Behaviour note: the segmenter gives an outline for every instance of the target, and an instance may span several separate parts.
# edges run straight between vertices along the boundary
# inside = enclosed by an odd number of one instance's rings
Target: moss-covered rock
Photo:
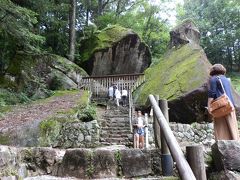
[[[65,58],[55,55],[50,54],[34,55],[17,54],[11,62],[7,70],[6,74],[2,77],[0,77],[0,88],[7,88],[19,93],[20,92],[26,93],[28,97],[32,97],[34,99],[45,98],[51,95],[51,90],[59,90],[72,89],[77,88],[78,83],[81,79],[82,76],[87,76],[87,74],[84,70],[74,63]]]
[[[95,147],[99,142],[99,130],[98,121],[94,120],[96,116],[96,112],[95,107],[89,104],[90,95],[88,91],[83,91],[81,96],[78,101],[76,107],[64,112],[60,111],[52,117],[49,118],[41,122],[39,126],[40,131],[39,142],[40,146],[47,146],[67,148],[76,147]],[[55,94],[55,96],[61,95],[63,91],[60,91]]]
[[[174,49],[170,50],[166,56],[156,65],[149,68],[145,71],[146,81],[142,87],[136,92],[134,97],[135,101],[138,105],[145,105],[149,94],[159,95],[160,97],[168,100],[172,100],[177,98],[183,94],[187,93],[196,89],[205,83],[208,77],[208,71],[211,64],[207,60],[205,55],[200,47],[194,47],[188,44],[178,49]]]
[[[123,74],[136,73],[143,72],[149,65],[151,61],[151,56],[150,51],[147,45],[143,42],[141,40],[138,35],[131,30],[115,25],[106,28],[100,31],[95,32],[90,38],[85,40],[86,41],[81,42],[82,46],[81,45],[80,51],[82,54],[81,61],[77,63],[79,63],[89,74],[94,75]]]
[[[109,48],[114,44],[121,40],[121,39],[125,37],[129,34],[133,34],[134,33],[132,30],[116,25],[115,26],[111,26],[106,28],[101,31],[96,31],[88,40],[84,41],[84,45],[82,47],[83,52],[82,53],[81,61],[86,61],[91,57],[94,52],[104,49]]]
[[[169,101],[170,113],[170,121],[176,121],[183,122],[187,123],[195,121],[201,121],[205,118],[204,114],[204,107],[207,101],[207,96],[206,83],[208,79],[209,69],[211,66],[202,48],[198,45],[189,43],[177,49],[171,49],[159,63],[149,68],[145,71],[146,77],[146,81],[134,94],[134,99],[135,103],[139,106],[145,106],[147,101],[148,95],[151,94],[160,96],[160,99],[166,99]]]

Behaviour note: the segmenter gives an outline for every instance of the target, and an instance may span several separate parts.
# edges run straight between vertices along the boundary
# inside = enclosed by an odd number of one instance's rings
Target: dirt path
[[[33,103],[26,105],[20,105],[13,107],[13,109],[2,117],[0,119],[0,132],[5,132],[11,130],[15,128],[23,125],[32,121],[48,119],[47,118],[61,111],[66,111],[76,106],[79,99],[81,95],[81,92],[75,92],[77,93],[73,93],[60,96],[51,97],[47,100],[41,101],[37,101]]]

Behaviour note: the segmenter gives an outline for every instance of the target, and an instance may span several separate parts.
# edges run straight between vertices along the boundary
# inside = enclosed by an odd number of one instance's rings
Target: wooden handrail
[[[119,90],[124,90],[122,89],[130,90],[130,94],[131,93],[140,85],[144,82],[145,78],[144,73],[139,73],[135,74],[122,74],[114,75],[102,76],[98,76],[82,77],[82,78],[78,84],[78,87],[87,90],[91,91],[94,97],[106,97],[107,95],[107,91],[110,86],[114,84],[116,84]]]
[[[161,132],[163,133],[168,146],[175,162],[176,162],[179,172],[181,179],[186,180],[196,180],[196,178],[193,173],[193,172],[184,156],[183,152],[182,152],[180,147],[176,139],[167,122],[163,114],[158,105],[158,104],[153,95],[149,95],[149,99],[152,106],[157,119],[159,123],[161,128]]]

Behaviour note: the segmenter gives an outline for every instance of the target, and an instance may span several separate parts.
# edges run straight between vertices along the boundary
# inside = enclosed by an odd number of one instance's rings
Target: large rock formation
[[[173,46],[177,47],[180,46],[184,44],[191,43],[199,44],[200,42],[200,33],[199,31],[191,20],[186,20],[185,22],[175,27],[170,33],[170,39],[171,37],[170,44],[170,48],[175,47]]]
[[[100,32],[95,33],[91,38],[82,43],[83,44],[80,51],[83,55],[81,60],[81,64],[87,72],[91,75],[100,75],[121,74],[142,73],[150,64],[151,60],[151,56],[150,51],[147,45],[141,41],[138,35],[131,30],[118,26],[112,26],[105,29]]]
[[[65,58],[55,55],[38,55],[28,56],[20,54],[17,54],[10,64],[5,76],[0,78],[0,88],[9,88],[14,90],[18,92],[23,92],[34,99],[43,98],[47,96],[48,90],[57,90],[72,89],[77,88],[78,83],[81,79],[82,76],[86,76],[88,74],[84,70],[74,63]]]
[[[170,121],[185,123],[199,122],[208,120],[208,117],[206,109],[207,103],[207,84],[209,77],[209,70],[211,65],[206,56],[203,49],[199,45],[199,41],[200,34],[196,27],[192,22],[188,20],[175,28],[170,32],[171,38],[170,46],[171,48],[159,62],[158,64],[152,66],[145,71],[146,81],[140,88],[138,88],[134,94],[134,100],[137,105],[146,107],[150,104],[146,104],[147,100],[149,94],[159,95],[161,99],[167,99],[168,101],[170,117]],[[234,91],[235,100],[236,105],[239,106],[239,95]]]
[[[187,21],[173,30],[170,34],[180,34],[177,36],[171,36],[171,45],[173,48],[168,51],[158,64],[152,66],[145,71],[146,81],[140,88],[138,88],[134,95],[134,102],[140,106],[146,106],[147,99],[149,94],[159,95],[161,99],[167,99],[169,104],[170,111],[170,121],[189,123],[196,121],[206,120],[205,109],[207,102],[207,90],[206,83],[208,79],[209,70],[211,66],[203,50],[199,45],[199,32],[195,30],[197,28],[191,23]],[[187,31],[183,29],[187,27]],[[183,42],[183,44],[178,44]]]

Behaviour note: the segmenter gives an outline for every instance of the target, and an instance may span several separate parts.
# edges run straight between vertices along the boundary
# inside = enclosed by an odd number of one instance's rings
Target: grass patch
[[[58,97],[66,95],[74,95],[80,92],[78,91],[80,90],[67,90],[63,91],[54,91],[53,96],[49,97],[51,98],[52,97]]]
[[[10,140],[8,136],[4,135],[0,135],[0,144],[3,145],[8,145]]]
[[[232,78],[231,79],[232,84],[235,90],[239,93],[240,93],[240,73],[235,72],[233,73],[228,73],[227,76],[228,77]]]
[[[65,90],[61,91],[54,91],[52,96],[49,97],[45,99],[40,99],[33,102],[35,103],[46,103],[52,100],[57,97],[61,97],[67,95],[75,95],[79,93],[79,90]]]

